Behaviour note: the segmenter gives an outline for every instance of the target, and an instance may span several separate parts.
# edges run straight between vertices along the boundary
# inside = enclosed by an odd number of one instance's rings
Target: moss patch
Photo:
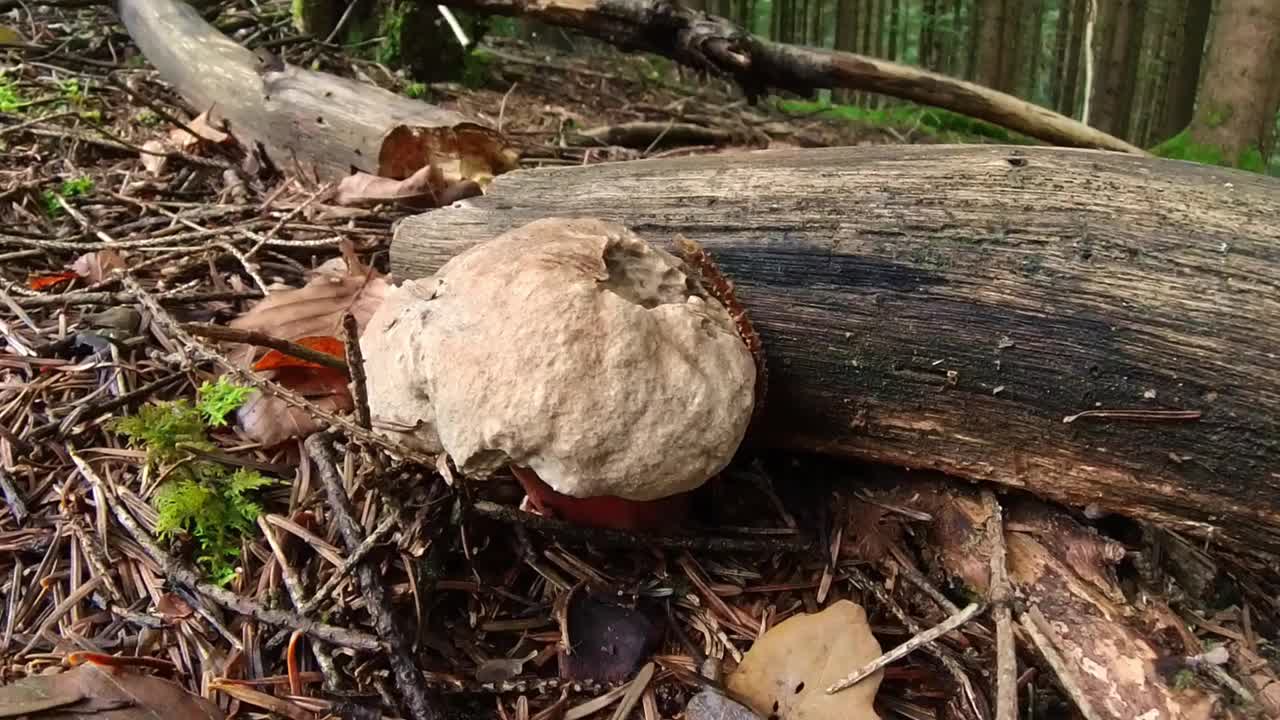
[[[1151,149],[1152,153],[1160,157],[1225,167],[1232,167],[1258,173],[1264,172],[1265,166],[1261,152],[1256,145],[1251,145],[1239,154],[1233,161],[1228,157],[1221,146],[1210,144],[1197,143],[1192,138],[1189,130],[1185,129],[1180,133]]]

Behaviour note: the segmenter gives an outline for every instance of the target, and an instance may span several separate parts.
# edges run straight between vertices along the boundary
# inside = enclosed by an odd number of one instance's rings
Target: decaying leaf
[[[163,175],[168,165],[168,153],[173,150],[166,143],[159,140],[151,139],[142,144],[142,149],[149,152],[140,153],[140,159],[144,169],[152,175],[158,177]]]
[[[413,127],[402,125],[394,127],[384,136],[379,153],[378,175],[394,179],[404,179],[429,166],[438,167],[449,184],[469,180],[483,187],[496,175],[518,167],[518,156],[494,130],[474,123],[459,123],[445,127]]]
[[[332,202],[342,206],[370,206],[386,203],[399,203],[409,207],[422,209],[442,206],[451,202],[444,197],[454,195],[439,168],[435,166],[427,166],[407,178],[399,180],[360,172],[344,177],[336,189]]]
[[[828,695],[826,688],[879,656],[882,648],[871,632],[864,609],[853,602],[841,600],[819,612],[791,617],[771,629],[755,642],[740,664],[726,679],[727,687],[760,714],[794,720],[873,720],[879,717],[872,706],[884,673],[880,670],[853,687]]]
[[[27,280],[27,285],[29,289],[36,291],[46,290],[79,277],[75,272],[68,271],[56,273],[30,276]]]
[[[289,404],[280,398],[255,391],[237,411],[237,418],[245,434],[250,438],[266,447],[271,447],[297,437],[303,437],[321,429],[322,425],[306,411]],[[282,368],[266,373],[267,377],[305,397],[322,410],[333,413],[347,412],[354,407],[345,372],[330,368]]]
[[[622,682],[632,677],[656,648],[661,638],[662,628],[655,620],[641,610],[611,603],[593,596],[583,588],[569,592],[563,612],[558,613],[562,635],[559,668],[561,678],[579,681],[587,680],[610,683]]]
[[[686,706],[685,715],[686,720],[762,720],[761,716],[750,709],[720,693],[710,690],[703,690],[693,697]]]
[[[211,702],[186,690],[172,681],[122,668],[112,668],[86,663],[64,672],[48,675],[31,676],[0,688],[0,718],[28,718],[34,720],[168,720],[175,718],[198,720],[222,720],[224,714]]]
[[[232,136],[226,132],[213,126],[209,120],[208,111],[202,113],[186,124],[186,128],[176,128],[169,133],[169,145],[185,152],[194,152],[198,150],[203,142],[215,146],[234,142]]]
[[[108,277],[114,270],[126,268],[125,258],[120,252],[110,249],[106,249],[80,255],[70,266],[71,271],[92,283],[99,283]]]
[[[342,316],[350,310],[356,320],[358,328],[362,331],[375,310],[380,306],[390,289],[388,277],[361,263],[350,246],[346,244],[340,270],[329,264],[321,267],[304,287],[273,292],[245,314],[229,323],[230,327],[261,331],[282,339],[294,341],[304,337],[327,336],[342,336]]]
[[[262,371],[286,368],[322,368],[326,366],[272,349],[252,366],[257,371]],[[341,358],[345,356],[345,345],[340,339],[330,336],[300,337],[295,343],[301,346]]]
[[[523,671],[524,664],[537,656],[538,652],[533,650],[523,657],[511,658],[496,658],[485,661],[478,667],[475,674],[476,680],[483,683],[494,682],[506,682],[518,677]]]

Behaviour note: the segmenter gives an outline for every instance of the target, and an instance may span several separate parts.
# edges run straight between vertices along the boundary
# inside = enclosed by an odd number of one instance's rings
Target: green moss
[[[942,109],[911,104],[874,109],[859,106],[810,101],[778,100],[776,105],[781,111],[792,114],[813,115],[876,127],[887,127],[899,130],[916,130],[949,142],[978,142],[989,140],[1009,144],[1026,144],[1031,142],[1023,136],[987,122]]]
[[[204,382],[198,391],[198,402],[197,407],[203,419],[212,427],[221,427],[227,425],[226,416],[240,408],[252,392],[252,388],[238,385],[230,381],[225,375],[215,383]]]
[[[45,190],[41,196],[47,216],[51,218],[60,217],[63,213],[62,205],[58,202],[58,197],[69,199],[87,194],[92,191],[95,185],[92,178],[85,176],[64,181],[58,190]]]
[[[491,69],[496,59],[493,54],[480,48],[475,48],[464,58],[462,81],[465,86],[474,89],[482,88],[487,85],[491,76]]]
[[[21,112],[26,106],[30,104],[19,92],[15,84],[7,77],[0,73],[0,112],[13,113]]]
[[[376,58],[380,63],[390,65],[398,64],[402,62],[403,45],[402,38],[406,24],[406,19],[411,11],[409,5],[399,6],[388,6],[380,21],[378,33],[382,39],[376,50]]]
[[[1257,145],[1251,145],[1244,150],[1231,163],[1220,146],[1193,142],[1189,128],[1151,149],[1152,154],[1163,158],[1188,161],[1202,164],[1236,168],[1261,173],[1265,171],[1267,165]]]

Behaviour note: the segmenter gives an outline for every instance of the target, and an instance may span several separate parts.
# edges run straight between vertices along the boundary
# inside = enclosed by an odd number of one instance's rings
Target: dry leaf
[[[879,718],[872,705],[884,673],[879,671],[852,687],[834,694],[826,694],[826,688],[880,656],[881,647],[869,628],[864,609],[853,602],[842,600],[817,613],[793,616],[772,628],[756,641],[736,670],[725,679],[730,692],[746,701],[758,714],[794,720],[874,720]]]
[[[292,341],[305,337],[342,335],[342,315],[350,310],[361,332],[391,288],[386,276],[360,263],[348,245],[343,251],[347,259],[340,271],[321,270],[304,287],[273,292],[244,315],[228,323],[231,327],[265,332],[279,338]]]
[[[221,145],[233,141],[232,136],[220,129],[215,127],[209,122],[208,111],[202,113],[185,125],[191,132],[183,128],[176,128],[171,131],[168,138],[168,144],[184,152],[193,152],[199,149],[202,142],[212,145]]]
[[[45,290],[63,283],[77,278],[79,276],[74,272],[62,272],[50,274],[29,276],[27,280],[27,285],[29,289],[36,291]]]
[[[762,720],[761,716],[739,703],[718,692],[710,690],[703,690],[690,700],[685,711],[685,719],[690,720]]]
[[[142,149],[150,152],[140,153],[140,159],[143,166],[151,175],[158,177],[164,174],[169,161],[168,154],[173,149],[163,142],[155,139],[147,141],[142,145]]]
[[[237,412],[237,418],[244,432],[249,438],[265,447],[272,447],[294,438],[307,436],[323,428],[323,424],[312,417],[307,411],[289,404],[279,397],[265,395],[255,391]],[[349,411],[355,407],[344,371],[328,368],[309,368],[283,368],[265,373],[267,377],[301,394],[322,410],[337,414]]]
[[[22,34],[13,27],[5,25],[0,25],[0,44],[19,44],[27,42]]]
[[[31,676],[0,688],[0,718],[28,718],[35,720],[167,720],[174,718],[197,720],[222,720],[225,716],[213,703],[188,691],[171,681],[125,669],[114,669],[88,663],[58,674]]]
[[[98,283],[104,280],[116,269],[126,269],[125,259],[117,250],[106,249],[81,255],[71,264],[70,269],[79,276],[86,279],[92,283]]]
[[[622,682],[634,676],[660,642],[662,633],[660,625],[642,611],[594,598],[585,590],[571,591],[565,612],[559,616],[562,636],[569,644],[568,652],[562,647],[559,656],[560,678],[579,681],[588,680],[609,683]]]
[[[253,369],[257,371],[262,371],[286,368],[323,368],[327,367],[273,349],[254,364]],[[345,344],[336,337],[328,336],[300,337],[295,341],[298,345],[339,358],[345,358]]]
[[[513,658],[499,658],[487,660],[478,667],[475,673],[476,680],[481,683],[498,682],[507,682],[519,676],[523,671],[524,665],[538,655],[538,651],[532,650],[525,657]]]
[[[448,189],[442,173],[434,166],[428,166],[420,169],[409,177],[401,180],[358,172],[343,178],[337,187],[332,201],[341,206],[370,206],[385,203],[396,202],[419,208],[437,207],[446,203],[441,197]]]

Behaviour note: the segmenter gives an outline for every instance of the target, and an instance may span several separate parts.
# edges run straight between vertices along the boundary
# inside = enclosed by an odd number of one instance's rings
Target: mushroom
[[[755,362],[729,314],[681,259],[652,245],[621,225],[592,218],[551,218],[535,221],[474,246],[453,258],[429,278],[410,281],[395,289],[370,321],[362,337],[371,412],[377,429],[428,452],[447,452],[463,475],[483,479],[508,466],[538,510],[579,524],[632,529],[654,527],[680,518],[689,493],[726,468],[745,435],[754,408]]]

